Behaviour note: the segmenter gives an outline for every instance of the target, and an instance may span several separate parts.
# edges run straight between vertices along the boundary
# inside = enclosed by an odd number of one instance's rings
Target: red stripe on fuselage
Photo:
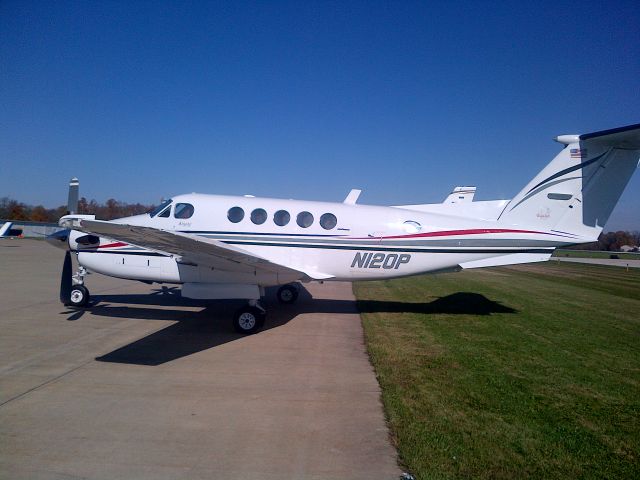
[[[563,236],[561,235],[544,232],[512,229],[469,229],[467,230],[456,230],[446,231],[430,232],[413,234],[378,237],[368,237],[366,238],[396,239],[405,239],[430,237],[449,236],[472,235],[504,233],[516,233],[537,234],[541,234],[557,236]],[[356,239],[365,239],[363,236]]]
[[[112,248],[126,246],[129,244],[122,242],[116,242],[111,244],[99,245],[98,247],[99,249],[106,248]]]

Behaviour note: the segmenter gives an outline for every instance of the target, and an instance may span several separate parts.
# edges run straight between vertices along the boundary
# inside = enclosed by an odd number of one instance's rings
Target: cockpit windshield
[[[157,215],[161,212],[169,205],[172,203],[172,199],[168,199],[160,204],[160,205],[149,211],[148,213],[150,216],[152,218]]]

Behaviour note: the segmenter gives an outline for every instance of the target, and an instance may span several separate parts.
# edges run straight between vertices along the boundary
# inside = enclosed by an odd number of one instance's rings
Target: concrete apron
[[[383,415],[379,387],[365,351],[363,332],[349,283],[309,284],[296,305],[277,305],[271,293],[267,305],[269,313],[265,330],[248,338],[233,333],[229,317],[238,304],[220,302],[206,306],[181,300],[171,290],[94,275],[86,281],[96,302],[87,312],[64,309],[57,301],[58,277],[62,262],[61,253],[41,242],[22,240],[13,248],[0,248],[0,269],[12,276],[12,283],[0,290],[0,329],[0,475],[4,478],[116,478],[351,479],[394,479],[400,474]]]

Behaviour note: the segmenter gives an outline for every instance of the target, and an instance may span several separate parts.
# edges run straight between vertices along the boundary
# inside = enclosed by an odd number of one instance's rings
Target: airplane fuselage
[[[285,274],[256,271],[234,272],[203,267],[193,262],[183,262],[179,256],[171,256],[101,237],[99,243],[80,245],[74,240],[83,236],[82,232],[73,231],[70,244],[79,254],[79,262],[90,270],[116,277],[167,283],[209,283],[275,285],[301,280],[374,280],[456,269],[461,265],[493,258],[518,255],[521,261],[537,261],[547,259],[555,247],[578,242],[574,235],[549,230],[543,217],[537,225],[526,227],[452,215],[455,211],[449,205],[441,208],[446,214],[413,210],[408,208],[248,197],[189,194],[174,197],[164,210],[156,210],[155,215],[146,214],[119,219],[112,222],[197,235],[239,247],[257,256],[305,273]],[[486,218],[497,217],[506,202],[498,202]]]

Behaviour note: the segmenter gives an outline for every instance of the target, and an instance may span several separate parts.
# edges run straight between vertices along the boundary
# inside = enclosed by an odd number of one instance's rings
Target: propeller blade
[[[65,254],[61,278],[60,289],[60,301],[65,305],[69,304],[70,300],[72,284],[72,267],[71,254],[68,250]]]
[[[65,230],[60,230],[52,234],[45,237],[45,239],[50,245],[67,250],[69,249],[69,242],[68,242],[71,230],[69,229],[63,229]]]

